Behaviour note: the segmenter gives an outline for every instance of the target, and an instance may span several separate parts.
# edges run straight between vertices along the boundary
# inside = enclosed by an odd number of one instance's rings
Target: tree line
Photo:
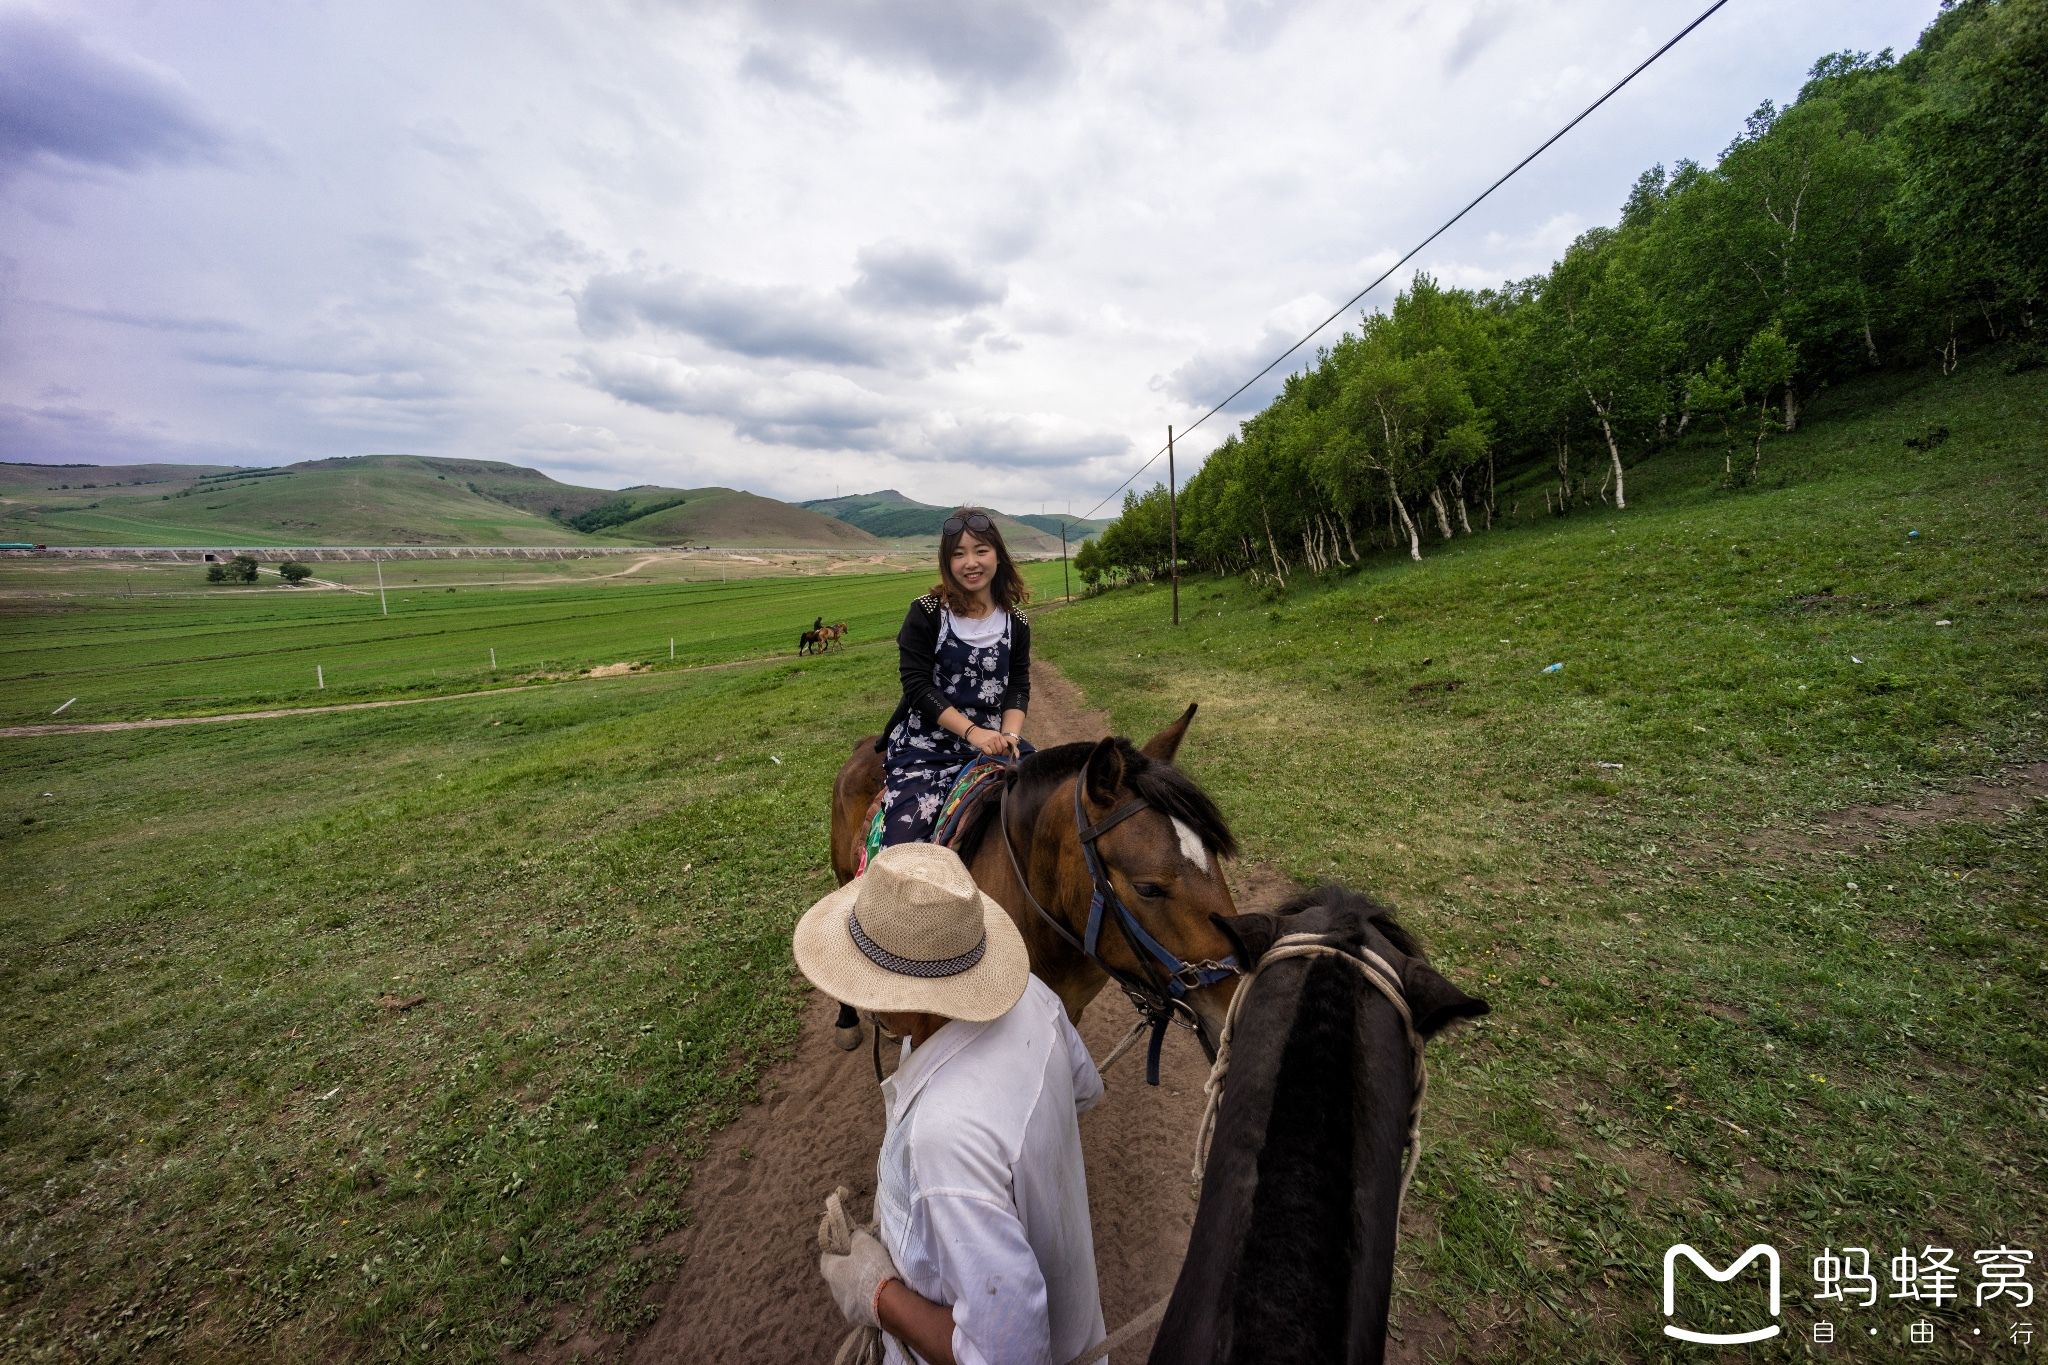
[[[1387,311],[1367,314],[1213,452],[1179,495],[1179,542],[1183,564],[1285,581],[1291,573],[1347,566],[1388,547],[1420,560],[1426,543],[1487,530],[1500,517],[1499,485],[1512,477],[1554,514],[1594,502],[1627,507],[1629,469],[1689,432],[1706,431],[1725,449],[1721,478],[1732,487],[1758,478],[1771,436],[1797,428],[1805,402],[1824,386],[1876,368],[1930,365],[1951,373],[1967,350],[2017,340],[2038,358],[2037,316],[2048,287],[2048,0],[1948,0],[1908,55],[1837,53],[1819,60],[1792,105],[1762,104],[1714,165],[1654,166],[1635,180],[1617,224],[1588,230],[1545,274],[1483,291],[1453,290],[1420,273]],[[1074,561],[1088,585],[1164,572],[1170,564],[1167,489],[1127,493],[1120,517]]]

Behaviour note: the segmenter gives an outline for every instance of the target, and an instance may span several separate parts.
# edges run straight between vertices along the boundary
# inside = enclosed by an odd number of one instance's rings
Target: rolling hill
[[[803,507],[835,518],[883,539],[928,539],[937,537],[950,508],[921,503],[892,488],[872,493],[806,501]],[[1012,552],[1020,556],[1048,556],[1060,553],[1061,516],[1038,514],[1019,516],[996,512],[996,522]],[[1083,542],[1109,523],[1067,519],[1070,550]]]
[[[390,454],[316,460],[275,468],[208,466],[53,466],[0,463],[0,538],[60,544],[205,545],[438,545],[714,544],[724,546],[880,550],[877,538],[839,519],[746,492],[721,487],[598,489],[560,483],[539,471],[502,462]]]

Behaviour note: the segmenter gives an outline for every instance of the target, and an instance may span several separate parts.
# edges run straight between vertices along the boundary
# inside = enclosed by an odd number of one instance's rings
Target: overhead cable
[[[1508,181],[1600,107],[1729,1],[1715,0],[1707,8],[1597,98],[1363,288],[1226,397],[1177,434],[1176,440],[1195,430],[1309,342]],[[1084,515],[1088,518],[1131,484],[1168,451],[1165,445]]]

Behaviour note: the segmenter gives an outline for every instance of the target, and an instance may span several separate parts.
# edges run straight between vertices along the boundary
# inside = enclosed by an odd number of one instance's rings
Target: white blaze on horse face
[[[1184,856],[1199,869],[1206,872],[1208,868],[1208,858],[1207,851],[1198,834],[1184,822],[1175,816],[1170,818],[1178,839],[1179,847]]]

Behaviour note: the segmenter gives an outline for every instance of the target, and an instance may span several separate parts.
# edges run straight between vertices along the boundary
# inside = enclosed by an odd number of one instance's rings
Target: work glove
[[[901,1278],[887,1251],[876,1236],[864,1229],[855,1229],[851,1234],[849,1250],[845,1254],[821,1253],[820,1270],[840,1311],[847,1321],[857,1326],[879,1327],[875,1309],[876,1298],[880,1288],[887,1280]]]

